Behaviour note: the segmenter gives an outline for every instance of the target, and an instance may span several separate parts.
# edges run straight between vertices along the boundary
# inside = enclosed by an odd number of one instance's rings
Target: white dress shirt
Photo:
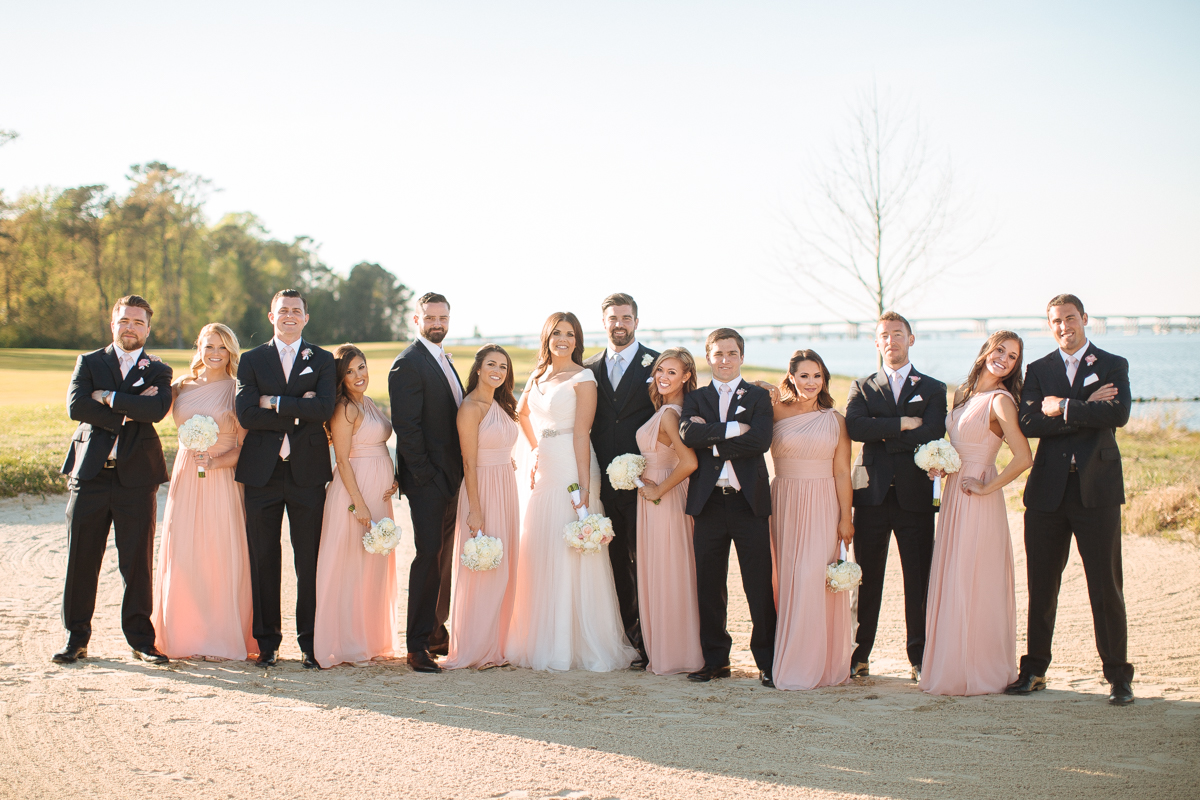
[[[291,372],[295,367],[296,360],[304,346],[302,337],[289,345],[283,342],[277,337],[273,337],[273,342],[278,353],[286,383],[290,378]],[[286,434],[280,450],[280,458],[286,460],[290,455],[290,434]],[[277,415],[279,412],[279,405],[277,401],[275,408]]]
[[[912,362],[906,362],[900,369],[893,370],[884,363],[883,368],[889,380],[889,385],[892,390],[895,402],[898,404],[904,382],[908,377],[912,369]]]
[[[1060,348],[1058,351],[1064,362],[1068,383],[1073,387],[1075,378],[1077,374],[1079,365],[1082,361],[1090,345],[1090,340],[1085,339],[1084,345],[1073,354],[1069,354]],[[1065,423],[1067,420],[1067,408],[1064,408],[1063,417]],[[1072,455],[1072,464],[1075,463],[1074,455]]]
[[[713,378],[712,384],[721,399],[719,409],[722,417],[721,421],[726,423],[726,439],[733,438],[741,435],[740,423],[733,421],[727,421],[731,406],[736,413],[736,392],[742,380],[740,374],[726,383]],[[730,461],[726,460],[717,481],[718,486],[728,486],[740,491],[741,487],[734,469]],[[714,444],[713,449],[714,456],[720,457],[718,447]]]
[[[449,357],[443,348],[418,334],[418,339],[426,348],[438,363],[444,373],[457,405],[461,406],[463,397],[462,390]]]
[[[144,348],[140,347],[135,351],[128,353],[118,347],[115,350],[119,361],[122,380],[126,378],[133,367],[135,366],[142,355]],[[108,458],[115,459],[117,455],[117,446],[120,434],[118,434]],[[122,429],[128,417],[124,417],[121,424]],[[109,404],[111,409],[112,394],[109,397]]]
[[[609,376],[611,385],[614,390],[618,387],[622,376],[628,371],[639,348],[636,339],[620,351],[615,351],[610,344],[606,349],[605,354],[606,370]],[[612,380],[614,373],[615,360],[619,360],[621,364],[621,372],[616,381]]]

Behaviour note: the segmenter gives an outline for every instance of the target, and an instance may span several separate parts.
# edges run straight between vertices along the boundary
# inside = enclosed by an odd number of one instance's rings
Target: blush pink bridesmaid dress
[[[772,676],[777,689],[799,690],[841,684],[849,680],[852,639],[850,592],[832,593],[826,587],[825,570],[839,555],[837,528],[840,514],[832,463],[841,432],[835,410],[823,409],[775,421],[771,450],[775,472],[772,490],[771,536],[776,560],[778,618]]]
[[[208,469],[205,478],[200,478],[190,449],[180,447],[175,460],[164,515],[155,581],[153,622],[158,648],[173,659],[197,656],[242,660],[259,649],[252,635],[252,601],[242,485],[234,481],[234,467]],[[234,405],[236,380],[183,386],[171,409],[177,426],[197,415],[211,416],[218,424],[220,434],[210,453],[216,455],[236,447],[242,431],[237,422]]]
[[[476,471],[483,534],[501,539],[504,558],[494,570],[474,572],[461,565],[464,542],[471,534],[466,524],[469,509],[466,487],[460,488],[454,548],[455,578],[451,610],[449,652],[441,667],[448,669],[468,667],[483,668],[506,664],[505,647],[514,601],[520,530],[519,503],[512,454],[519,432],[518,424],[494,401],[479,425]]]
[[[397,651],[397,587],[394,552],[385,556],[368,553],[363,548],[362,537],[366,530],[347,509],[352,501],[337,469],[328,487],[317,562],[314,655],[322,668],[395,656]],[[364,398],[362,423],[353,435],[349,461],[360,491],[368,506],[372,521],[394,517],[392,503],[383,497],[394,481],[394,467],[386,443],[392,432],[391,424],[370,398]]]
[[[696,671],[704,666],[699,634],[699,618],[692,518],[684,512],[689,481],[685,479],[662,497],[658,505],[638,497],[637,542],[638,603],[642,634],[649,660],[646,670],[661,675]],[[658,440],[662,416],[669,411],[679,415],[681,406],[668,404],[659,409],[636,433],[638,448],[647,461],[643,477],[661,484],[677,466],[679,459],[674,449]]]
[[[959,487],[963,478],[972,477],[986,483],[996,477],[995,460],[1003,440],[992,432],[989,420],[992,403],[1000,393],[1012,398],[1007,391],[1000,389],[971,397],[964,405],[951,411],[947,418],[948,437],[963,461],[961,470],[947,477],[938,518],[928,593],[926,624],[927,635],[919,687],[930,694],[963,696],[1000,693],[1017,678],[1015,598],[1013,554],[1003,490],[981,496],[964,494]]]

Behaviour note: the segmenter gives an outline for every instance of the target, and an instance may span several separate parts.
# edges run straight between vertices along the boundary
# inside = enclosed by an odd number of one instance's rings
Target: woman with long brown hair
[[[639,490],[637,528],[638,605],[643,640],[648,658],[647,670],[659,675],[694,672],[705,665],[700,645],[699,613],[692,519],[685,510],[689,478],[699,464],[695,452],[683,443],[678,429],[684,396],[697,387],[695,360],[686,348],[664,349],[652,366],[648,391],[656,412],[635,434],[641,455],[647,460],[641,479],[645,486]]]
[[[598,497],[599,467],[589,439],[597,402],[595,375],[582,365],[583,333],[577,317],[569,312],[556,312],[547,319],[542,332],[538,365],[518,403],[518,420],[528,443],[536,452],[532,490],[524,507],[513,616],[505,651],[509,662],[536,669],[608,671],[627,667],[638,654],[627,642],[617,600],[611,564],[604,544],[598,554],[582,554],[563,542],[564,527],[577,518],[576,510],[586,506],[591,513],[603,513]],[[568,487],[579,485],[579,501],[573,500]]]
[[[938,518],[927,599],[925,648],[919,685],[926,692],[943,695],[1000,694],[1017,676],[1014,566],[1010,534],[1002,488],[1032,466],[1030,445],[1017,424],[1024,342],[1016,332],[1000,330],[988,337],[958,391],[946,423],[949,439],[962,460],[962,468],[948,478]],[[1002,443],[1007,442],[1014,457],[1002,472],[996,472],[995,460]],[[931,478],[941,479],[941,471],[931,471]]]
[[[849,679],[852,635],[849,592],[830,593],[825,586],[825,568],[839,557],[840,545],[849,545],[855,533],[851,518],[850,441],[844,417],[836,411],[829,390],[830,373],[821,356],[811,349],[795,350],[779,387],[781,399],[774,407],[774,424],[771,449],[775,470],[772,492],[771,538],[775,561],[778,616],[772,677],[778,689],[808,689],[842,683]]]
[[[513,608],[520,529],[519,505],[512,450],[519,436],[512,361],[504,347],[488,343],[477,351],[457,418],[464,473],[462,488],[459,492],[455,542],[455,578],[453,591],[448,658],[440,665],[447,669],[470,667],[484,669],[506,663],[504,649]],[[500,539],[504,554],[498,567],[476,573],[460,563],[465,541],[479,533]]]
[[[334,413],[326,425],[337,465],[327,491],[317,563],[314,655],[322,668],[395,656],[397,651],[396,607],[397,591],[394,551],[385,556],[366,552],[361,538],[372,522],[394,517],[391,499],[398,487],[394,477],[394,466],[386,443],[392,432],[391,422],[365,393],[369,384],[368,364],[362,350],[351,344],[342,344],[334,352],[337,383]]]
[[[188,372],[172,385],[174,422],[179,426],[196,415],[210,416],[220,428],[217,442],[207,451],[193,451],[181,445],[175,460],[164,516],[155,582],[153,623],[159,649],[172,658],[195,656],[242,660],[259,649],[252,635],[252,601],[242,488],[233,479],[245,432],[238,423],[234,404],[239,347],[235,332],[221,323],[210,323],[201,328]]]

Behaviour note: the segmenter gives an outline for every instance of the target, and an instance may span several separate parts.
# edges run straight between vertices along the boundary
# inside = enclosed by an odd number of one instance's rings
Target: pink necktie
[[[733,394],[732,386],[723,383],[720,387],[720,396],[719,411],[722,423],[727,422],[729,408]],[[719,478],[726,480],[731,487],[740,491],[741,487],[731,463],[727,459],[722,468]]]
[[[1073,385],[1074,379],[1077,373],[1078,359],[1073,356],[1069,356],[1067,360],[1067,366],[1066,371],[1069,384]]]
[[[903,377],[900,373],[896,372],[892,374],[891,385],[895,401],[898,405],[903,383]]]
[[[462,398],[461,389],[450,362],[449,355],[443,350],[440,361],[443,371],[448,381],[457,406],[461,406]]]
[[[289,379],[294,363],[294,351],[292,347],[288,346],[281,347],[281,361],[283,368],[285,379]],[[290,455],[290,435],[286,434],[280,450],[280,459],[287,459]]]
[[[122,353],[119,359],[119,366],[122,376],[122,381],[126,378],[133,365],[133,356],[127,353]],[[119,433],[118,438],[114,443],[109,457],[114,460],[117,456],[117,447],[119,439]],[[127,418],[123,418],[121,425],[123,427]]]

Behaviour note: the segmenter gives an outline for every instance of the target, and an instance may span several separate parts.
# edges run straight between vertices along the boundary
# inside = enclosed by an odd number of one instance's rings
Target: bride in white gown
[[[582,366],[583,340],[579,320],[570,312],[557,312],[549,317],[542,331],[539,364],[517,405],[522,431],[536,455],[535,483],[523,510],[514,606],[505,653],[509,663],[540,670],[566,670],[580,668],[596,672],[627,668],[637,654],[625,638],[606,545],[598,554],[582,555],[563,540],[564,527],[578,517],[567,487],[579,483],[582,503],[593,513],[603,513],[598,497],[599,467],[590,443],[590,430],[596,407],[597,390],[593,373]],[[591,488],[597,488],[597,496],[590,496]]]

